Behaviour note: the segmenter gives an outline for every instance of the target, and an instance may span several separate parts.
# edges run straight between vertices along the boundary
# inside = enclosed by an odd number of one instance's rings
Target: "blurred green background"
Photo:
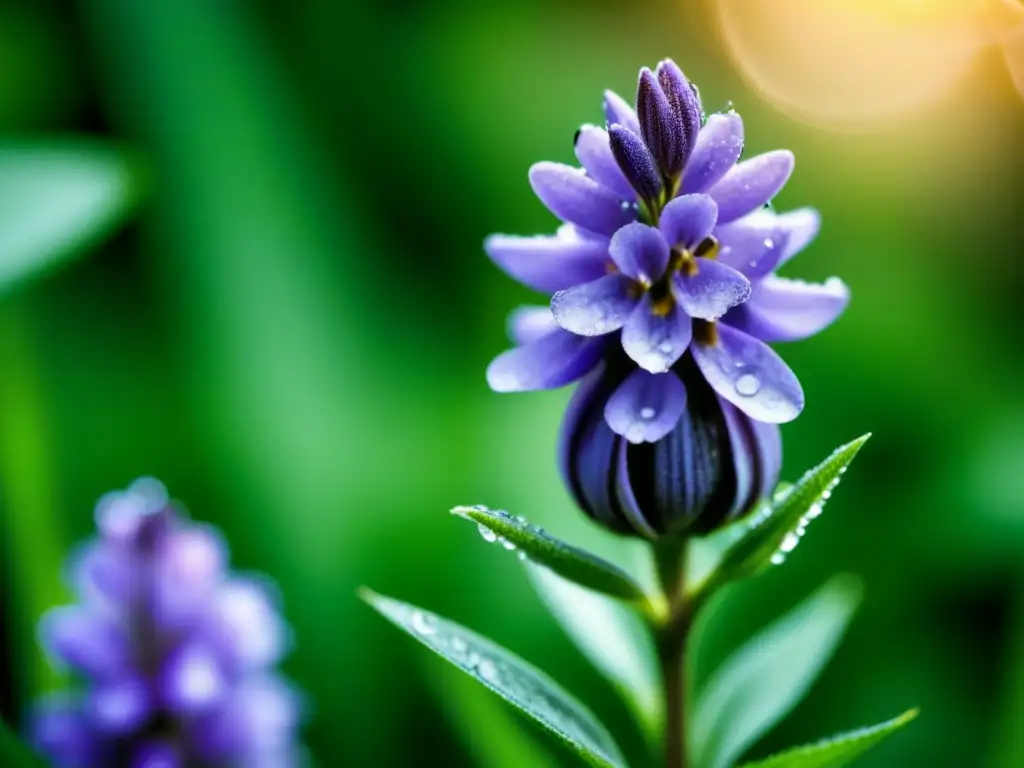
[[[1022,346],[1024,111],[996,52],[982,54],[974,72],[926,111],[852,135],[797,123],[760,99],[737,74],[715,25],[712,2],[386,0],[376,3],[167,0],[23,0],[0,3],[0,146],[20,181],[0,195],[0,262],[35,204],[37,229],[79,213],[58,169],[30,164],[35,152],[53,150],[92,193],[106,183],[125,222],[106,221],[84,240],[58,237],[49,250],[77,258],[30,280],[0,281],[0,530],[2,549],[0,715],[18,723],[31,697],[58,684],[35,646],[34,623],[45,608],[69,598],[59,566],[70,545],[90,534],[95,499],[143,474],[158,475],[195,516],[225,529],[237,567],[264,571],[278,581],[297,642],[286,667],[312,703],[306,739],[319,765],[523,765],[500,733],[506,710],[374,616],[354,595],[361,583],[431,608],[487,634],[545,669],[594,708],[630,751],[638,742],[626,710],[543,610],[513,557],[499,556],[445,511],[457,503],[484,503],[522,514],[569,538],[587,534],[555,475],[554,439],[568,391],[508,397],[488,392],[482,371],[505,344],[504,313],[536,298],[499,273],[480,250],[487,232],[547,232],[555,222],[530,193],[525,171],[536,159],[572,160],[572,134],[582,122],[598,122],[603,88],[631,94],[638,67],[671,55],[700,86],[709,111],[732,102],[746,120],[748,153],[789,146],[798,155],[797,174],[775,203],[783,209],[812,203],[824,214],[822,235],[788,272],[811,280],[841,274],[855,297],[844,319],[821,336],[781,351],[803,381],[809,406],[785,431],[787,480],[863,431],[875,433],[827,511],[785,567],[735,590],[710,652],[717,658],[837,571],[862,575],[867,599],[838,655],[797,712],[751,751],[755,756],[922,706],[922,719],[860,764],[1018,767],[1024,764],[1024,360]]]

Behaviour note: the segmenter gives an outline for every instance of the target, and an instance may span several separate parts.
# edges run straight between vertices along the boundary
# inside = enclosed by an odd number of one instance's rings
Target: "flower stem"
[[[655,543],[655,557],[668,608],[665,620],[654,628],[663,686],[665,721],[665,768],[686,768],[686,646],[691,623],[691,613],[685,594],[686,541],[682,539],[670,539]]]

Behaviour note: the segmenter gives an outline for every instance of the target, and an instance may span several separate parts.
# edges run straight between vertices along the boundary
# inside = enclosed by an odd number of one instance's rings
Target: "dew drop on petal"
[[[666,355],[670,354],[673,350],[673,344],[669,341],[665,341],[658,345],[659,352]]]
[[[757,375],[748,371],[739,375],[735,382],[735,388],[738,394],[744,397],[752,397],[758,393],[761,387],[761,382]]]
[[[650,407],[645,407],[640,410],[640,415],[642,419],[649,420],[653,419],[656,414],[655,409]]]
[[[630,442],[636,444],[643,442],[646,431],[644,424],[637,423],[630,426],[626,431],[624,437]]]

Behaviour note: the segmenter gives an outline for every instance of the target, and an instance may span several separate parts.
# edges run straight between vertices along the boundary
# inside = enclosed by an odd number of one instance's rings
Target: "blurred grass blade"
[[[587,709],[544,673],[491,641],[455,623],[408,604],[364,590],[361,597],[393,623],[541,724],[563,740],[583,759],[597,768],[624,766],[624,761],[616,745],[606,730]]]
[[[0,765],[4,768],[42,768],[43,762],[33,754],[29,747],[25,744],[12,732],[4,721],[0,718]]]
[[[847,765],[862,754],[902,728],[917,717],[918,710],[912,709],[889,721],[873,726],[845,733],[817,743],[794,748],[758,762],[745,764],[742,768],[840,768]]]
[[[861,589],[855,578],[835,577],[789,613],[761,631],[725,661],[713,674],[698,697],[691,729],[692,758],[696,768],[724,768],[732,764],[751,745],[787,714],[800,701],[831,656],[841,639],[859,602]]]
[[[492,542],[500,542],[517,549],[534,562],[550,569],[564,578],[589,589],[620,599],[645,604],[648,600],[642,589],[621,569],[590,553],[556,539],[537,526],[530,525],[524,518],[513,517],[504,511],[491,510],[481,506],[463,506],[452,509],[454,514],[477,523],[484,538]]]
[[[868,434],[838,448],[823,462],[806,473],[797,484],[783,491],[763,510],[750,521],[746,533],[728,548],[706,584],[701,590],[704,595],[711,594],[725,583],[753,575],[772,564],[780,564],[788,553],[796,546],[807,525],[822,512],[823,507],[848,466],[869,438]]]
[[[0,292],[51,267],[63,259],[82,251],[124,219],[138,199],[138,173],[126,154],[114,148],[90,141],[55,141],[0,145]]]
[[[609,679],[635,714],[645,734],[653,741],[659,737],[663,721],[657,661],[649,633],[637,614],[621,604],[577,585],[546,568],[529,562],[526,570],[540,597],[571,639],[596,668]]]

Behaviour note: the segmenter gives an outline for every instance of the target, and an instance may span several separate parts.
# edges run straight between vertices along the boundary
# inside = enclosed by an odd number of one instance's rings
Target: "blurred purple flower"
[[[80,603],[51,610],[40,622],[41,642],[56,664],[76,674],[85,684],[81,693],[52,695],[40,703],[32,715],[32,741],[53,765],[63,768],[180,768],[186,766],[298,766],[296,734],[300,718],[299,694],[272,671],[289,646],[289,629],[280,616],[271,586],[263,580],[229,573],[227,548],[217,531],[188,521],[169,501],[164,487],[157,480],[142,478],[123,491],[106,494],[95,507],[98,537],[86,543],[72,560],[70,577]]]
[[[641,70],[635,110],[613,92],[605,93],[606,129],[585,125],[576,135],[575,150],[582,169],[544,161],[531,167],[530,180],[536,194],[564,223],[553,236],[491,235],[484,248],[497,265],[526,286],[552,295],[550,307],[517,309],[509,332],[518,346],[497,356],[487,370],[490,387],[502,392],[557,388],[586,377],[569,408],[563,428],[559,460],[565,479],[583,510],[613,529],[651,537],[684,529],[707,530],[750,509],[777,482],[782,448],[776,424],[794,420],[804,406],[804,393],[794,373],[765,342],[795,340],[819,332],[842,312],[850,298],[846,286],[835,277],[820,286],[780,277],[774,273],[817,235],[818,213],[805,208],[781,215],[765,207],[791,176],[793,154],[781,149],[738,162],[743,148],[743,121],[734,111],[703,118],[698,93],[674,63],[664,60],[655,71]]]

